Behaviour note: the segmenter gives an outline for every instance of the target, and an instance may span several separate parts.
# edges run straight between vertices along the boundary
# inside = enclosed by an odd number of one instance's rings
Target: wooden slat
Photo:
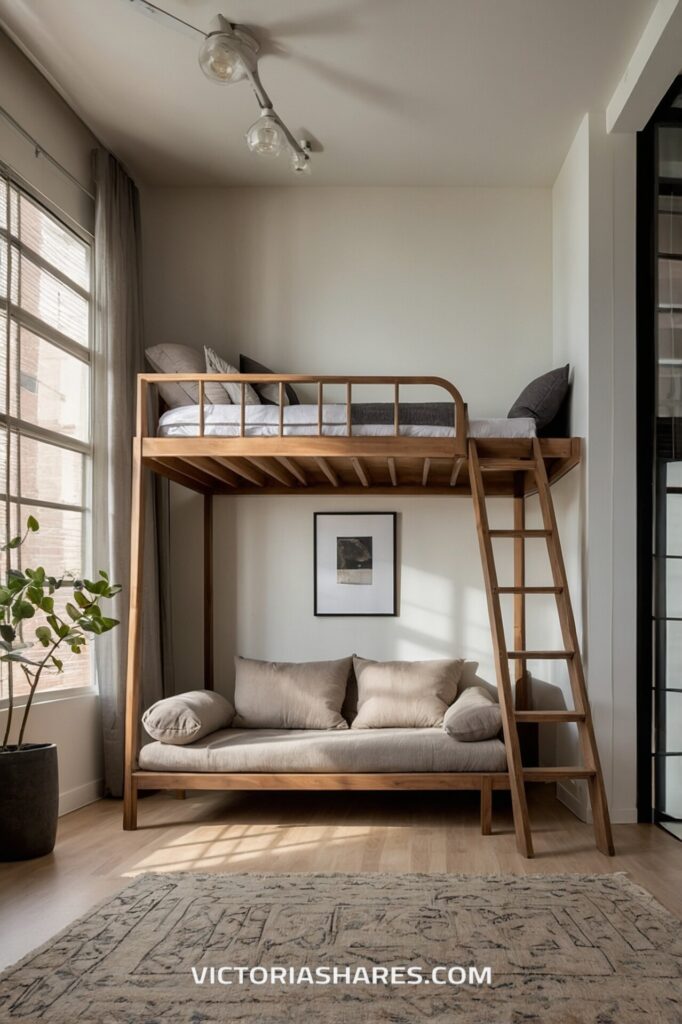
[[[214,456],[214,461],[222,466],[228,471],[235,475],[235,483],[238,483],[238,478],[243,478],[258,487],[262,487],[266,480],[266,475],[253,466],[245,459],[232,459],[220,456]]]
[[[308,480],[304,472],[298,463],[293,460],[283,456],[277,457],[277,461],[287,470],[303,485],[307,485]]]
[[[458,458],[453,461],[453,464],[449,482],[451,487],[455,487],[462,467],[464,463],[464,458]]]
[[[351,462],[356,473],[364,488],[370,487],[370,480],[368,472],[359,458],[352,458]]]
[[[390,479],[393,487],[398,487],[398,478],[396,468],[396,463],[394,458],[389,457],[387,461],[388,465]]]
[[[557,710],[543,710],[539,711],[531,710],[517,710],[515,716],[517,722],[536,723],[550,723],[579,722],[584,721],[584,714],[575,711]]]
[[[523,471],[530,472],[534,471],[534,461],[527,459],[488,458],[479,460],[482,471],[487,472],[494,472]]]
[[[498,582],[488,520],[484,488],[479,463],[476,441],[470,439],[468,448],[470,480],[491,629],[501,711],[510,782],[516,841],[520,852],[527,857],[533,857],[533,847],[524,784],[519,738],[514,715],[514,700],[507,656],[503,619],[499,599],[496,594]]]
[[[352,436],[352,386],[349,381],[346,386],[346,430],[348,437]]]
[[[317,402],[318,408],[317,410],[318,414],[318,435],[322,436],[323,430],[323,384],[320,380],[318,384],[318,398]]]
[[[193,477],[181,472],[182,459],[144,459],[144,466],[165,478],[197,492],[198,495],[208,495],[213,488],[213,483],[207,475],[205,479],[205,483],[201,483]]]
[[[283,467],[277,459],[265,457],[255,457],[251,456],[248,461],[276,480],[283,485],[291,487],[297,483],[296,477]]]
[[[134,775],[137,786],[142,789],[266,790],[355,790],[359,791],[382,790],[476,790],[488,784],[494,789],[509,789],[508,773],[475,773],[469,772],[441,773],[437,772],[369,773],[263,773],[175,772],[138,771]]]
[[[498,588],[498,594],[504,594],[527,595],[556,594],[561,592],[561,588],[552,586],[525,586],[503,586]],[[518,645],[522,650],[522,642]],[[515,636],[515,643],[518,643],[518,641]]]
[[[495,538],[525,538],[536,539],[545,538],[549,535],[547,530],[531,529],[496,529],[490,530],[490,537]]]
[[[212,435],[204,438],[190,437],[144,438],[143,457],[166,457],[192,455],[211,457],[218,455],[233,457],[249,457],[256,455],[265,457],[284,456],[296,458],[334,457],[345,458],[355,457],[376,458],[451,459],[457,455],[454,438],[402,437],[398,440],[390,436],[363,436],[355,435],[351,438],[335,435],[284,436],[220,437]]]
[[[245,427],[246,405],[245,384],[242,380],[240,384],[240,437],[245,437]]]
[[[279,435],[281,438],[284,434],[284,420],[285,398],[285,388],[284,383],[280,381],[278,390],[279,404],[278,414],[279,430]]]
[[[427,458],[424,460],[422,472],[422,487],[426,487],[427,485],[431,464],[431,460]]]
[[[208,474],[198,470],[184,459],[170,459],[156,458],[153,462],[164,469],[162,474],[178,483],[200,492],[207,492],[212,490],[215,483]]]
[[[589,779],[595,776],[595,770],[589,769],[579,766],[569,767],[532,767],[523,769],[523,775],[525,780],[531,782],[545,782],[549,783],[556,782],[567,779]]]
[[[509,650],[506,655],[511,659],[536,660],[571,660],[574,656],[576,651],[570,650]]]
[[[399,413],[399,385],[397,381],[394,386],[394,436],[398,438],[400,434]]]
[[[183,463],[191,466],[212,478],[220,481],[234,487],[239,484],[239,477],[229,469],[218,463],[218,461],[210,458],[202,459],[193,457],[184,459]]]
[[[203,437],[205,433],[205,401],[204,382],[200,380],[199,385],[199,433],[200,437]]]
[[[339,486],[339,480],[337,475],[325,458],[317,458],[316,461],[318,465],[329,481],[335,488]]]

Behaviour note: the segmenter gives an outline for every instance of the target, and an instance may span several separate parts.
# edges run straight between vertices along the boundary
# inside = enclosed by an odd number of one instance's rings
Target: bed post
[[[213,617],[213,494],[204,494],[203,535],[203,568],[204,578],[203,582],[204,618],[204,688],[212,691],[214,687]]]
[[[133,774],[136,767],[138,739],[138,723],[140,708],[140,635],[142,604],[145,503],[145,484],[142,460],[142,442],[147,426],[147,382],[138,376],[137,387],[137,404],[136,435],[133,440],[132,469],[130,569],[128,641],[125,710],[124,777],[124,806],[123,829],[134,830],[137,826],[137,787]]]

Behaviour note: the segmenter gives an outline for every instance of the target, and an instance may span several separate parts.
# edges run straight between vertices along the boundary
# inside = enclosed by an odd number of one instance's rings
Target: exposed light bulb
[[[234,38],[225,33],[215,33],[206,37],[199,51],[199,64],[206,77],[215,82],[223,84],[228,84],[242,80],[246,74],[246,70],[242,56],[234,44]]]
[[[278,156],[281,151],[284,140],[284,135],[277,121],[268,110],[264,110],[260,117],[249,129],[246,134],[247,145],[251,151],[260,155],[272,157]]]
[[[294,172],[298,174],[310,174],[311,170],[309,158],[303,153],[293,150],[291,151],[291,167]]]

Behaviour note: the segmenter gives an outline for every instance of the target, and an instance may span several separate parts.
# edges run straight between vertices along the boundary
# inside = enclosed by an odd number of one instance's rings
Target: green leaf
[[[55,656],[51,656],[51,660],[54,666],[58,671],[58,672],[62,672],[63,668],[63,662]]]
[[[6,551],[12,549],[16,549],[22,542],[21,536],[14,536],[7,544],[3,545],[1,550]]]
[[[73,603],[67,601],[66,608],[67,613],[73,621],[77,621],[81,617],[82,613]]]
[[[100,569],[99,574],[108,584],[109,580],[109,575],[105,571]]]
[[[35,615],[35,609],[30,602],[19,599],[12,605],[12,613],[14,618],[18,621],[31,618]]]
[[[35,629],[35,634],[40,643],[45,647],[49,646],[52,640],[52,632],[48,626],[41,626]]]
[[[43,591],[42,587],[32,585],[26,589],[26,597],[37,606],[40,606],[43,596]]]
[[[49,614],[53,613],[54,605],[54,599],[48,596],[44,596],[40,602],[40,606],[43,611]]]
[[[0,627],[0,634],[5,641],[9,643],[13,642],[16,637],[16,630],[10,625],[6,624],[2,624]]]
[[[88,608],[91,603],[81,590],[74,590],[74,601],[78,604],[80,608]]]
[[[37,520],[33,515],[29,515],[27,519],[27,529],[31,532],[37,532],[39,529],[39,524]]]
[[[12,602],[12,595],[8,588],[0,587],[0,605],[6,605]]]
[[[112,629],[119,624],[119,620],[112,618],[102,617],[100,623],[105,631]]]
[[[70,648],[72,652],[77,654],[81,653],[81,648],[80,646],[76,644],[72,644]]]

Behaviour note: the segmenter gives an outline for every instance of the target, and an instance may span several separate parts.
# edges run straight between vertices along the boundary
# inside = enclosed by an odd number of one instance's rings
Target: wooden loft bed
[[[138,376],[136,436],[133,441],[130,610],[126,700],[124,828],[136,828],[138,789],[396,789],[478,789],[481,793],[481,831],[490,833],[492,789],[510,789],[517,846],[526,857],[534,856],[524,784],[582,778],[588,782],[597,847],[606,855],[614,852],[608,809],[550,487],[581,461],[580,438],[470,437],[466,405],[456,387],[440,377],[392,377],[238,374],[142,374]],[[213,687],[212,504],[214,495],[267,494],[389,494],[468,496],[473,502],[489,610],[508,771],[491,773],[293,774],[287,775],[141,771],[137,766],[140,709],[139,652],[146,477],[145,468],[204,495],[204,664],[206,688]],[[583,766],[524,767],[518,727],[526,723],[577,723]],[[441,388],[454,406],[451,436],[406,436],[401,423],[401,396],[411,385]],[[181,383],[197,385],[199,398],[195,436],[156,436],[156,418],[149,415],[158,385]],[[550,658],[566,660],[574,703],[573,711],[536,711],[530,708],[527,663]],[[393,390],[393,423],[388,435],[372,436],[352,432],[353,387],[360,385],[390,385]],[[555,595],[563,642],[562,650],[526,650],[526,596],[534,592]],[[231,436],[219,436],[207,425],[205,390],[208,383],[237,383],[242,398]],[[246,384],[277,384],[279,395],[278,419],[268,436],[254,436],[245,399]],[[288,426],[284,397],[287,383],[316,387],[317,423],[312,433],[294,435]],[[551,586],[525,586],[525,545],[532,539],[546,540],[552,576]],[[344,434],[331,433],[325,418],[324,388],[341,384],[345,397]],[[499,586],[492,540],[498,537],[512,540],[514,553],[514,585]],[[508,529],[489,529],[485,498],[505,495],[513,500],[513,521]],[[501,594],[513,594],[514,648],[507,648],[500,602]],[[526,529],[526,497],[538,494],[544,529]]]

